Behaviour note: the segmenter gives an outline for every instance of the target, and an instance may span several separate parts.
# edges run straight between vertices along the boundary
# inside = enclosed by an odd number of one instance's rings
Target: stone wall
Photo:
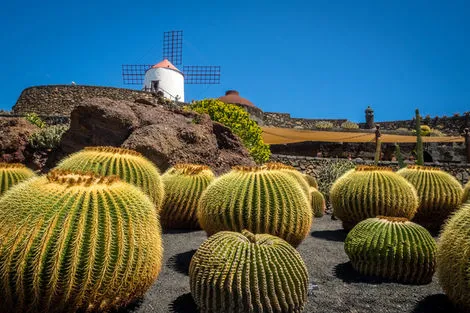
[[[12,109],[14,114],[24,114],[32,112],[42,115],[69,116],[74,107],[86,99],[97,97],[104,97],[115,100],[127,100],[132,101],[138,98],[148,99],[151,100],[157,96],[153,93],[142,91],[110,87],[89,86],[75,85],[49,85],[47,86],[36,86],[24,89]]]
[[[276,154],[272,154],[271,161],[283,163],[294,167],[301,172],[315,176],[320,166],[328,159],[322,158],[303,156],[282,155]],[[470,176],[470,165],[454,164],[428,163],[424,165],[438,167],[452,174],[463,184],[468,183]],[[391,167],[396,171],[398,168],[398,162],[382,161],[379,165]],[[357,164],[367,164],[372,165],[374,161],[364,160],[351,160]]]
[[[287,128],[311,129],[315,129],[315,123],[319,121],[328,121],[333,123],[334,127],[339,127],[342,123],[346,121],[346,119],[314,119],[296,118],[292,118],[289,113],[265,112],[263,114],[264,125],[267,126]]]

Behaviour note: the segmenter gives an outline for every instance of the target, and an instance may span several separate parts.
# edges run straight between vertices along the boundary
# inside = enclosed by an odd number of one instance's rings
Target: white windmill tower
[[[220,66],[182,66],[182,71],[175,67],[175,65],[182,65],[182,53],[183,31],[170,31],[164,32],[163,45],[163,61],[153,65],[136,64],[128,65],[122,65],[122,75],[124,84],[138,85],[142,85],[144,91],[158,92],[162,92],[164,97],[173,100],[184,102],[184,84],[220,84]]]

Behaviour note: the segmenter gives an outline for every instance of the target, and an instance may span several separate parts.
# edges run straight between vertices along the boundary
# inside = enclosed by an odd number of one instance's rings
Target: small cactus
[[[290,174],[277,170],[269,170],[264,167],[234,167],[232,171],[214,180],[203,193],[199,202],[197,216],[201,226],[209,236],[217,232],[225,230],[234,231],[241,231],[245,229],[258,234],[267,233],[278,236],[296,246],[307,236],[314,218],[308,198],[294,178]]]
[[[162,245],[160,225],[152,202],[140,189],[122,181],[116,176],[99,176],[59,170],[53,170],[46,176],[31,179],[15,187],[0,199],[0,312],[42,312],[106,311],[128,303],[142,296],[158,276],[162,262]]]
[[[315,188],[311,187],[310,189],[310,193],[311,203],[313,211],[314,217],[321,217],[325,214],[326,208],[326,202],[324,197],[322,193],[320,192]]]
[[[29,178],[36,176],[33,171],[29,169],[25,166],[21,164],[13,163],[4,163],[0,162],[0,196],[9,189],[13,186]]]
[[[104,176],[112,175],[116,175],[125,181],[139,187],[152,199],[156,206],[157,212],[160,211],[164,196],[164,189],[159,170],[152,162],[144,157],[138,152],[126,149],[113,147],[88,147],[76,153],[72,154],[60,162],[56,168],[65,170],[91,172]]]
[[[464,203],[470,200],[470,181],[468,182],[467,183],[464,188],[462,199],[462,203]]]
[[[315,177],[311,175],[307,174],[304,174],[304,177],[307,182],[311,188],[312,187],[318,189],[319,187],[318,188],[318,183]]]
[[[436,267],[436,243],[428,231],[421,226],[412,222],[405,218],[377,216],[379,217],[367,219],[357,224],[347,235],[344,247],[354,269],[363,275],[379,277],[403,283],[425,284],[431,282]]]
[[[418,209],[413,221],[427,228],[432,231],[439,230],[442,225],[449,215],[457,209],[461,203],[463,191],[461,185],[456,178],[446,172],[436,168],[415,165],[401,169],[397,173],[409,181],[417,190],[420,202]]]
[[[215,178],[214,174],[209,167],[203,165],[189,164],[178,164],[167,170],[162,176],[165,189],[165,198],[162,210],[160,214],[162,226],[165,228],[200,228],[197,218],[197,205],[202,193]]]
[[[462,312],[470,312],[470,203],[467,202],[461,206],[455,214],[448,219],[445,225],[438,241],[437,254],[437,271],[439,282],[445,292],[452,302],[462,309]]]
[[[191,260],[189,272],[191,293],[201,313],[243,313],[250,312],[301,313],[307,300],[308,276],[306,267],[299,253],[285,241],[277,237],[267,234],[255,235],[245,230],[240,233],[226,231],[220,232],[208,238],[198,249]]]
[[[344,229],[349,230],[362,220],[380,215],[396,217],[404,217],[410,219],[414,216],[418,207],[418,197],[414,188],[407,180],[395,173],[389,168],[370,166],[359,166],[347,172],[334,183],[330,191],[330,199],[334,211],[334,215],[342,221]]]
[[[279,170],[284,172],[292,176],[299,184],[304,191],[307,196],[309,196],[310,192],[310,186],[308,181],[306,180],[304,175],[293,167],[282,163],[275,162],[271,162],[269,163],[265,163],[262,167],[267,169],[268,170]]]

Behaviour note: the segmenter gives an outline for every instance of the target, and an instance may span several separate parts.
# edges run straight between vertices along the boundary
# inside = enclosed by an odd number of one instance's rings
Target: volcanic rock
[[[25,151],[28,145],[28,139],[30,135],[38,131],[38,127],[30,123],[23,118],[17,117],[0,117],[0,162],[13,162],[20,163],[25,162]]]

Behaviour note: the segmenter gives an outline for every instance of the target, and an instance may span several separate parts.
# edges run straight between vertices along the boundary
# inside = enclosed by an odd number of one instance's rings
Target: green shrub
[[[48,126],[33,134],[29,138],[29,144],[32,148],[39,149],[53,149],[57,147],[60,143],[63,134],[68,130],[69,126],[64,124],[56,125]]]
[[[35,113],[28,113],[25,115],[25,119],[32,124],[35,125],[41,129],[46,127],[48,125]]]
[[[399,135],[408,135],[410,136],[415,134],[415,132],[406,128],[400,127],[402,128],[398,128],[393,132]]]
[[[252,120],[248,112],[236,105],[232,104],[228,104],[216,99],[204,99],[206,100],[197,101],[191,104],[186,108],[201,114],[208,114],[212,120],[220,123],[231,129],[233,133],[240,137],[241,141],[248,150],[255,161],[260,164],[269,160],[271,154],[269,146],[264,143],[261,135],[262,131],[255,121]]]
[[[431,132],[431,128],[427,125],[422,125],[420,126],[421,132],[421,136],[430,136]],[[416,130],[414,130],[413,129],[412,134],[416,136]]]
[[[429,136],[434,137],[443,137],[447,136],[446,134],[441,131],[437,129],[431,129],[430,132]]]
[[[328,121],[317,121],[319,122],[315,122],[314,127],[317,129],[323,130],[332,129],[333,127],[333,123]]]
[[[346,121],[341,124],[341,128],[346,129],[359,129],[359,125],[356,123],[350,121]]]
[[[318,188],[320,192],[324,195],[326,199],[329,199],[329,192],[333,183],[347,171],[354,168],[355,164],[351,161],[344,159],[326,159],[320,163],[316,171],[318,179]]]

